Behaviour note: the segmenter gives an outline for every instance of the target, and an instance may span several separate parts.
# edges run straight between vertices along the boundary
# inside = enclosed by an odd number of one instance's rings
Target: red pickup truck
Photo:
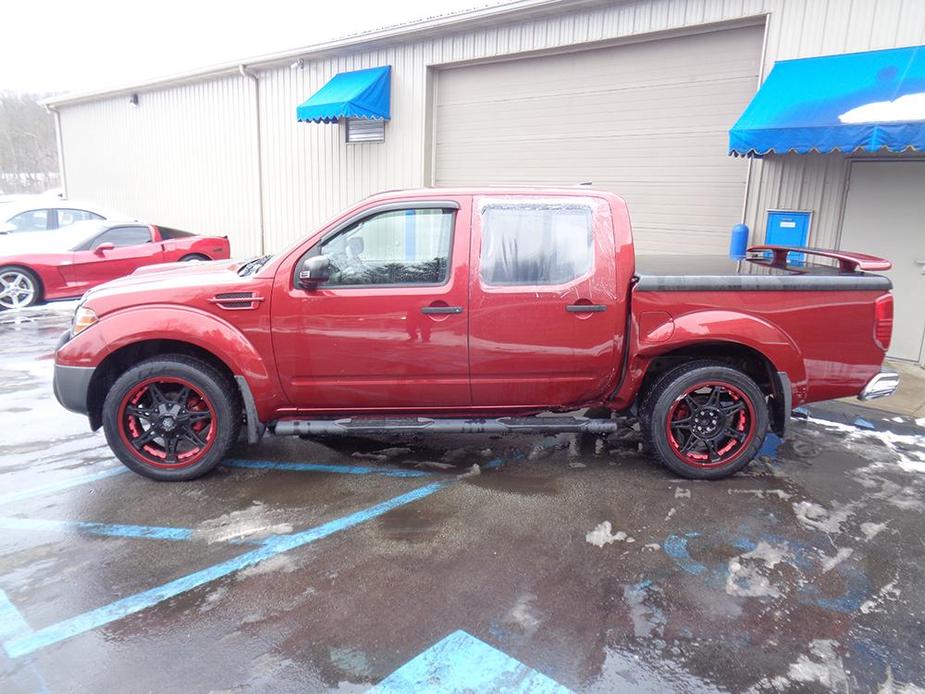
[[[133,471],[160,480],[194,479],[219,464],[245,427],[249,442],[256,443],[267,429],[280,436],[394,431],[449,432],[610,432],[620,426],[619,419],[566,415],[583,407],[637,415],[653,455],[678,475],[715,480],[743,468],[757,453],[768,429],[783,433],[795,405],[847,396],[867,399],[892,394],[899,377],[880,368],[891,337],[893,304],[889,279],[869,272],[890,269],[890,262],[864,255],[807,249],[755,248],[744,262],[693,257],[674,259],[675,269],[658,269],[666,258],[636,259],[627,207],[617,195],[578,188],[562,190],[431,189],[384,193],[365,200],[278,255],[247,261],[151,266],[87,292],[57,348],[53,388],[63,407],[88,415],[92,429],[103,427],[112,450]]]

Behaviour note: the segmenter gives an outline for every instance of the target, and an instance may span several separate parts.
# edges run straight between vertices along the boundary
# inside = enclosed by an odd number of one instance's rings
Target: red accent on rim
[[[709,381],[697,384],[689,388],[675,400],[670,409],[666,422],[666,436],[672,451],[677,458],[686,465],[699,468],[714,468],[728,465],[738,459],[751,444],[756,432],[756,416],[752,402],[740,389],[725,382]]]
[[[119,434],[128,451],[141,463],[163,469],[178,469],[188,467],[199,461],[210,449],[215,442],[218,421],[212,404],[199,388],[183,378],[159,376],[146,379],[133,387],[121,401],[117,416]]]

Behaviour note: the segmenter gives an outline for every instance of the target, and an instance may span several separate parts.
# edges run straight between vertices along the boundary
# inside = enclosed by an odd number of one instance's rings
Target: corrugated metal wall
[[[386,44],[377,48],[305,60],[304,69],[278,68],[258,71],[260,84],[262,171],[266,250],[275,250],[300,237],[339,210],[370,193],[386,189],[427,185],[431,179],[429,91],[431,67],[624,39],[628,37],[770,15],[765,71],[778,59],[925,43],[925,3],[921,0],[640,0],[610,3],[555,16],[535,18]],[[140,94],[141,104],[133,109],[125,97],[61,106],[67,184],[72,197],[88,197],[174,225],[231,233],[236,254],[257,252],[259,220],[253,91],[244,77],[224,77]],[[770,207],[815,209],[813,242],[824,244],[834,239],[840,214],[847,167],[841,155],[775,157],[753,164],[747,218],[757,238],[762,237],[764,211]],[[338,72],[386,64],[393,65],[392,121],[387,124],[384,144],[346,144],[340,126],[296,123],[294,108]]]
[[[69,198],[93,201],[152,222],[203,233],[229,235],[236,253],[251,254],[259,251],[259,212],[257,185],[254,90],[250,81],[239,75],[139,94],[139,104],[133,107],[128,95],[61,108],[64,155]]]
[[[766,3],[771,11],[767,37],[765,76],[777,60],[881,49],[903,46],[925,44],[925,2],[918,0],[778,0]],[[813,218],[809,244],[824,247],[837,247],[847,182],[849,157],[841,154],[773,156],[754,162],[749,189],[746,221],[752,229],[753,240],[764,239],[767,209],[813,210]],[[861,153],[852,157],[870,157]]]

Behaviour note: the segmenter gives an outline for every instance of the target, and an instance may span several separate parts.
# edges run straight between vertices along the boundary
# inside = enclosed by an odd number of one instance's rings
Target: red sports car
[[[89,221],[77,223],[59,231],[18,234],[0,238],[0,310],[26,307],[41,301],[80,297],[86,290],[110,280],[130,274],[141,266],[180,261],[229,259],[230,245],[227,237],[202,236],[170,228],[134,222]]]

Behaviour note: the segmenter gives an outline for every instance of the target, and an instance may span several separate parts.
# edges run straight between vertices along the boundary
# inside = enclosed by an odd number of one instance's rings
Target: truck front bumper
[[[60,404],[68,410],[85,415],[89,414],[88,399],[89,386],[94,372],[94,367],[66,366],[54,364],[53,391]]]
[[[900,381],[900,377],[898,373],[890,371],[882,371],[869,380],[858,396],[858,399],[864,401],[886,397],[894,393],[898,386]]]

